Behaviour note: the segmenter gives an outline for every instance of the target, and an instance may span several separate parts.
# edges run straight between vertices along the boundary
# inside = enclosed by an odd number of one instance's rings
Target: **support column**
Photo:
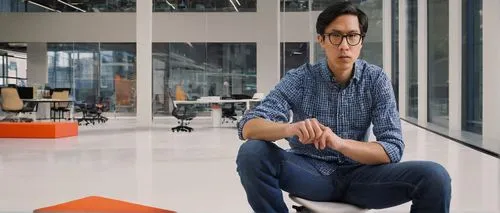
[[[497,24],[500,23],[500,14],[498,11],[500,7],[500,1],[496,0],[483,0],[483,13],[482,17],[483,25],[483,89],[483,97],[483,139],[490,140],[500,141],[500,132],[498,126],[500,119],[500,113],[498,113],[498,109],[500,109],[500,101],[499,96],[500,86],[499,82],[500,77],[500,73],[498,70],[498,62],[500,59],[500,43],[498,40],[498,36],[500,33],[500,29]]]
[[[257,43],[257,92],[268,94],[271,89],[279,82],[280,76],[280,23],[280,16],[279,1],[267,1],[263,0],[258,2],[257,7],[257,11],[260,22],[257,23],[263,23],[261,27],[264,33],[260,34]]]
[[[407,82],[406,57],[406,49],[407,27],[407,4],[406,0],[400,0],[399,3],[399,45],[399,95],[399,109],[400,117],[405,118],[407,117],[406,114],[407,101],[406,98],[408,94]]]
[[[427,1],[420,0],[418,3],[418,51],[418,123],[422,125],[426,124],[428,120],[427,112],[428,106],[427,84],[428,79],[427,77],[428,73],[427,56],[427,30]]]
[[[47,47],[47,43],[27,43],[27,76],[28,80],[27,82],[29,86],[39,85],[42,90],[48,82],[48,64]],[[49,108],[48,104],[39,104],[38,109],[36,115],[37,119],[43,119],[49,117],[49,113],[50,108]]]
[[[383,13],[382,22],[383,22],[382,26],[383,28],[382,33],[383,51],[382,49],[383,55],[383,68],[384,72],[388,75],[390,79],[395,78],[397,78],[397,76],[392,76],[392,39],[391,22],[392,18],[391,7],[392,6],[391,1],[383,1],[382,4],[382,9]],[[396,27],[398,26],[394,26],[392,27]]]
[[[462,1],[449,1],[449,128],[450,132],[461,131],[462,127]]]
[[[152,1],[137,1],[136,24],[136,37],[137,67],[137,79],[136,83],[137,91],[137,117],[138,125],[143,126],[151,126],[152,122],[152,49]]]

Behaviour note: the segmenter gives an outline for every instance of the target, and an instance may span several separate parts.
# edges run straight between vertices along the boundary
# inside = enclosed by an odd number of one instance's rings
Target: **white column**
[[[392,41],[391,36],[392,38],[391,23],[392,18],[391,9],[391,1],[383,1],[382,8],[383,13],[382,11],[383,16],[382,19],[383,25],[382,23],[383,31],[382,29],[383,55],[383,68],[385,72],[391,79],[393,78],[392,73]],[[398,76],[393,76],[396,77]]]
[[[308,1],[308,5],[309,11],[308,10],[309,24],[310,39],[309,44],[309,50],[310,56],[309,54],[311,64],[314,64],[316,59],[315,54],[314,54],[316,50],[316,45],[315,47],[317,35],[316,29],[316,25],[318,14],[317,12],[313,12],[312,9],[312,1]]]
[[[137,79],[136,84],[137,90],[137,117],[138,125],[145,126],[150,126],[152,123],[152,1],[137,1],[136,24],[136,41],[137,63]]]
[[[47,47],[47,43],[27,43],[27,74],[28,82],[27,82],[29,86],[40,85],[42,89],[48,82],[48,64]],[[37,119],[44,118],[48,118],[50,109],[48,104],[39,104],[38,109],[36,115]]]
[[[498,36],[500,33],[500,29],[499,25],[500,21],[500,1],[496,0],[483,0],[483,15],[482,19],[483,31],[483,97],[483,138],[488,139],[494,139],[498,140],[500,137],[499,124],[500,118],[500,114],[498,111],[500,108],[500,97],[499,93],[500,89],[500,73],[498,69],[498,63],[500,60],[500,43],[498,40]]]
[[[427,56],[427,1],[420,0],[418,3],[418,123],[422,125],[427,123],[427,104],[428,100],[427,91],[427,75],[428,73]]]
[[[258,19],[261,21],[256,23],[263,23],[262,27],[263,33],[258,33],[257,50],[257,92],[268,94],[269,91],[278,83],[280,75],[280,24],[280,18],[279,1],[267,1],[263,0],[258,2],[257,7]]]
[[[407,4],[406,0],[400,0],[399,3],[399,36],[398,34],[399,40],[399,81],[399,109],[400,117],[406,118],[406,110],[407,104],[406,97],[408,94],[407,82],[406,57],[406,49],[407,27]]]
[[[461,131],[462,121],[462,51],[462,1],[449,1],[449,131]]]

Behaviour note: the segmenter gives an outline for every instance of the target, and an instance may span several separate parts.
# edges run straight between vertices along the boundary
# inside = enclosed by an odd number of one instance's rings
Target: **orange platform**
[[[0,122],[0,138],[56,138],[76,136],[78,135],[78,122],[32,122],[28,123],[16,122]]]
[[[34,213],[66,213],[70,212],[91,213],[175,213],[175,211],[166,210],[127,202],[101,197],[95,196],[91,196],[80,199],[44,208],[34,210]]]

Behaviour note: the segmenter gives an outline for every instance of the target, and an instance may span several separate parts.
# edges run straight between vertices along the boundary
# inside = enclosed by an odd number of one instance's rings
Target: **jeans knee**
[[[428,186],[434,190],[443,192],[447,194],[451,193],[451,179],[449,174],[445,168],[441,165],[437,163],[433,162],[425,162],[423,166],[421,168],[422,176],[426,181],[427,179]]]
[[[260,140],[248,140],[241,145],[239,149],[236,161],[239,170],[243,169],[245,170],[251,168],[256,168],[261,163],[273,155],[278,154],[277,150],[279,149],[274,143]]]

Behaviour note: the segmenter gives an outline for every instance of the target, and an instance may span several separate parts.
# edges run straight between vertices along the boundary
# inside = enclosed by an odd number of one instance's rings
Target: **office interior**
[[[183,212],[252,212],[237,174],[235,160],[239,146],[245,141],[238,140],[236,124],[248,107],[255,107],[288,71],[305,63],[315,64],[325,56],[316,39],[315,26],[316,18],[333,0],[96,0],[1,0],[0,5],[0,64],[0,88],[15,88],[21,100],[54,99],[54,93],[67,91],[64,101],[46,105],[39,103],[27,111],[11,113],[0,109],[0,120],[11,122],[78,122],[78,136],[56,139],[0,138],[0,187],[5,193],[0,194],[0,212],[29,212],[41,207],[53,205],[88,196],[97,195]],[[442,164],[450,173],[453,186],[451,212],[500,212],[500,130],[498,126],[500,103],[500,73],[497,68],[500,57],[500,45],[498,41],[500,14],[500,0],[351,0],[368,15],[369,25],[360,58],[383,68],[391,80],[400,113],[406,147],[403,160],[431,160]],[[380,212],[408,212],[411,203],[407,203]],[[289,208],[294,204],[284,191],[284,197]],[[52,109],[54,105],[63,106],[61,112]],[[287,148],[288,144],[280,139],[279,146]]]

